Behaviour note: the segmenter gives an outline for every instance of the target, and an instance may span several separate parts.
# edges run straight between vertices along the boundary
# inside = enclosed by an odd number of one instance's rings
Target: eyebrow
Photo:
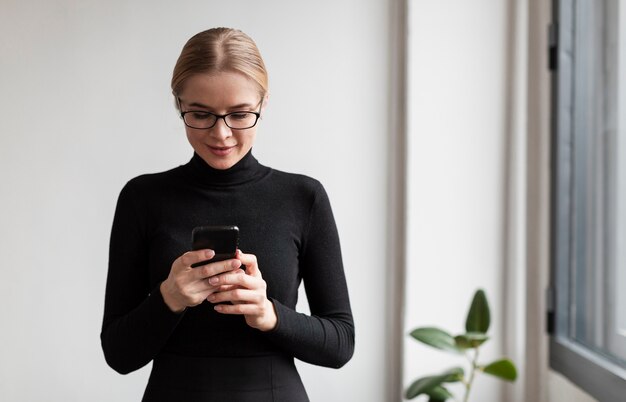
[[[239,103],[241,104],[234,105],[227,108],[227,110],[239,110],[244,109],[246,108],[251,109],[255,106],[249,103]],[[188,105],[188,107],[198,107],[210,110],[212,110],[212,108],[208,106],[198,102],[193,102]]]

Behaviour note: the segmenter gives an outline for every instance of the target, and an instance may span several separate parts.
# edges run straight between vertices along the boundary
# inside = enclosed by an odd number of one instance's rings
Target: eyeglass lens
[[[228,127],[236,129],[244,129],[252,127],[256,124],[257,116],[255,113],[247,112],[235,112],[226,115],[223,118]],[[203,129],[212,127],[217,123],[218,116],[207,112],[189,112],[184,114],[184,121],[190,127]]]

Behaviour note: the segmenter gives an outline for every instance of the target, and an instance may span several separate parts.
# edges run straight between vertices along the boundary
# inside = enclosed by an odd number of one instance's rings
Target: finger
[[[210,302],[211,302],[211,298],[212,294],[232,290],[238,288],[236,285],[225,285],[221,286],[217,287],[219,288],[215,288],[211,286],[212,291],[210,291],[205,295],[205,299]],[[210,278],[207,278],[207,282],[208,280]]]
[[[243,304],[262,304],[265,299],[265,295],[255,290],[251,290],[242,288],[236,288],[231,290],[222,292],[216,292],[208,296],[207,300],[212,303],[218,303],[229,302]]]
[[[245,274],[242,270],[238,269],[233,269],[232,271],[212,276],[208,280],[211,286],[217,287],[220,286],[240,286],[244,287],[249,288],[253,287],[251,280],[256,279]]]
[[[238,248],[236,258],[242,262],[242,264],[246,266],[246,273],[253,276],[261,277],[261,273],[258,267],[257,257],[253,254],[246,254],[242,252]]]
[[[213,307],[216,311],[222,314],[237,315],[252,315],[259,314],[261,309],[257,306],[253,304],[218,304]]]
[[[211,276],[200,280],[196,280],[191,283],[187,286],[186,291],[188,295],[194,298],[200,298],[200,300],[208,299],[210,295],[216,292],[222,291],[226,291],[231,290],[237,288],[235,285],[215,286],[210,283]]]
[[[189,251],[183,254],[180,258],[181,263],[186,267],[190,267],[195,264],[204,261],[212,259],[215,255],[214,251],[210,249],[203,249],[201,250]]]
[[[234,289],[238,287],[237,285],[221,285],[214,291],[217,292],[221,292],[228,291]]]
[[[196,279],[200,280],[230,271],[238,269],[241,265],[241,261],[234,259],[222,261],[207,264],[201,267],[195,269],[195,272],[194,272]],[[218,283],[210,283],[214,286]]]

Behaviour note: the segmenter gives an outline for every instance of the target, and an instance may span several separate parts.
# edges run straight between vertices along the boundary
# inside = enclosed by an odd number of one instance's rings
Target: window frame
[[[570,325],[569,297],[572,278],[572,256],[575,246],[572,242],[572,221],[578,217],[572,209],[574,168],[571,161],[576,151],[574,144],[575,128],[574,97],[575,81],[573,60],[576,10],[576,0],[553,0],[552,24],[550,28],[550,56],[552,104],[551,125],[551,226],[550,287],[548,293],[549,364],[552,369],[559,372],[599,401],[609,401],[620,400],[626,393],[626,369],[602,355],[562,334],[562,329]]]

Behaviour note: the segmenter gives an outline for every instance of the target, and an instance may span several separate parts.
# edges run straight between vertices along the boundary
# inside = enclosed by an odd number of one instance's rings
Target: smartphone
[[[214,250],[215,255],[212,259],[199,262],[192,265],[192,267],[198,267],[210,263],[235,258],[239,240],[239,228],[236,226],[200,226],[193,229],[192,234],[192,250],[209,249]]]

